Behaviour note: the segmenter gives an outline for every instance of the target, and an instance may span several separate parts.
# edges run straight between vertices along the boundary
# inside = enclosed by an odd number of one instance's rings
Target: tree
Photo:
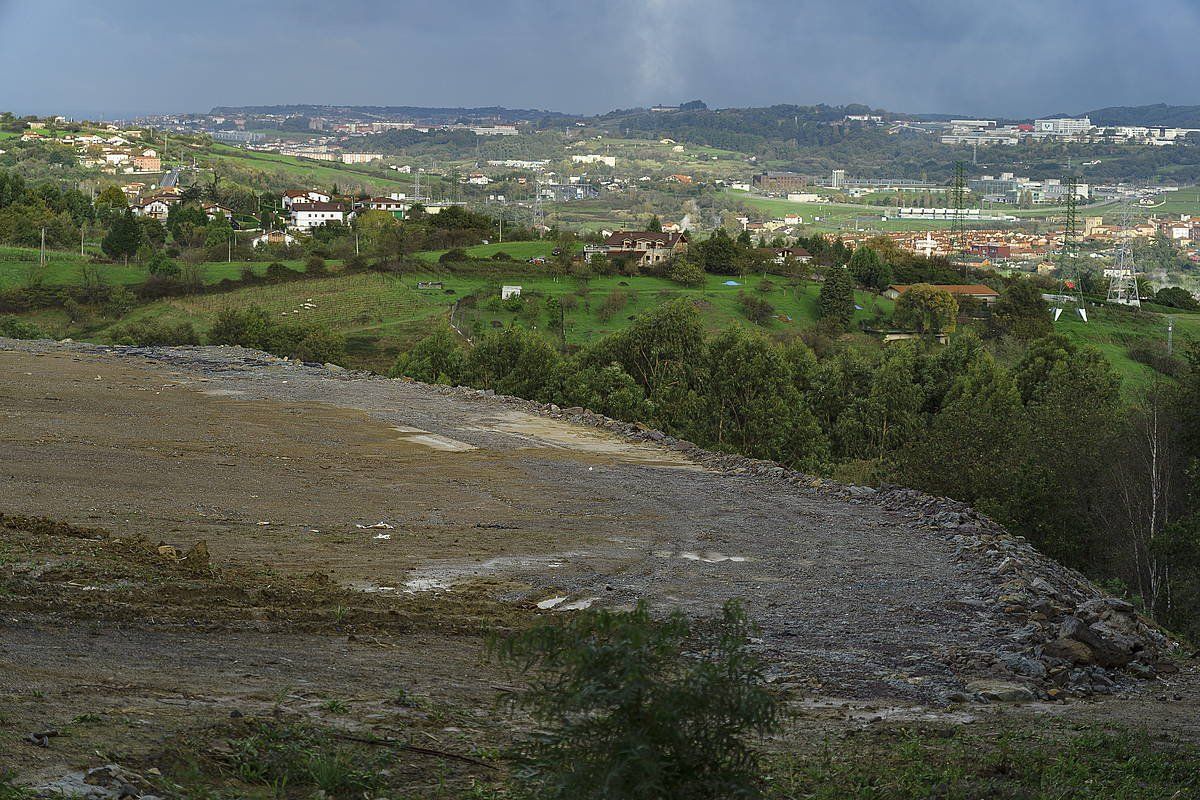
[[[647,224],[646,231],[651,232],[662,232],[662,226],[660,218],[656,215],[652,215],[648,223]]]
[[[765,686],[765,664],[747,648],[753,628],[738,605],[728,602],[717,620],[692,621],[679,610],[658,621],[642,601],[631,613],[592,609],[572,616],[565,622],[539,625],[492,644],[492,651],[530,677],[525,688],[516,694],[513,701],[532,718],[538,732],[524,739],[510,752],[518,797],[546,800],[716,800],[758,797],[758,757],[748,740],[775,730],[779,719],[779,702]]]
[[[420,340],[413,349],[401,355],[389,373],[390,377],[406,376],[425,383],[438,383],[450,385],[456,385],[462,381],[466,361],[464,352],[455,333],[448,328],[441,328]]]
[[[645,398],[645,390],[618,365],[596,366],[580,369],[574,362],[568,362],[564,367],[564,375],[559,404],[569,407],[578,406],[615,418],[631,421],[640,421],[648,419],[651,410]]]
[[[849,408],[839,416],[836,429],[838,444],[842,454],[852,457],[882,460],[887,455],[909,444],[921,427],[920,411],[924,400],[923,393],[916,381],[915,370],[916,356],[913,347],[893,346],[886,354],[872,376],[870,394],[855,399]]]
[[[924,335],[934,335],[953,332],[955,328],[957,309],[957,303],[949,292],[927,284],[917,284],[911,286],[901,294],[896,302],[893,314],[893,320],[896,325]]]
[[[205,247],[209,249],[226,248],[233,235],[233,229],[228,219],[222,213],[217,213],[207,224],[205,230]]]
[[[126,209],[124,213],[114,219],[101,243],[102,251],[111,258],[123,258],[127,264],[129,257],[135,254],[142,242],[142,229],[131,210]]]
[[[1048,305],[1041,295],[1041,290],[1029,279],[1017,279],[1002,291],[1000,297],[992,308],[989,324],[989,332],[991,336],[1008,335],[1025,340],[1032,340],[1049,334],[1053,327]]]
[[[797,391],[789,368],[780,351],[760,334],[748,333],[739,328],[730,328],[707,342],[702,372],[699,378],[702,416],[692,421],[692,436],[717,448],[742,453],[752,457],[776,460],[807,469],[815,469],[827,455],[827,444],[815,417],[804,397]]]
[[[97,212],[102,222],[108,222],[117,218],[128,209],[128,203],[125,193],[117,186],[111,185],[105,187],[96,197],[94,204]]]
[[[555,380],[559,358],[558,354],[546,340],[535,333],[515,327],[484,335],[467,356],[465,367],[466,383],[485,389],[492,389],[499,393],[548,402],[556,393]]]
[[[1162,287],[1154,293],[1154,302],[1160,305],[1191,311],[1200,311],[1200,301],[1183,287]]]
[[[666,276],[669,280],[687,287],[696,287],[703,286],[705,282],[705,272],[694,260],[685,255],[676,258],[669,268]],[[597,258],[593,255],[593,267]]]
[[[830,320],[842,329],[848,327],[855,311],[853,280],[845,268],[840,266],[833,266],[828,270],[818,296],[818,316],[823,320]]]
[[[862,286],[882,291],[891,283],[891,271],[889,266],[882,260],[874,249],[865,245],[861,245],[855,249],[848,265],[848,269],[853,278]]]
[[[1011,376],[983,351],[965,374],[958,377],[947,395],[944,407],[933,417],[925,434],[905,451],[897,476],[899,481],[936,494],[950,496],[994,511],[998,503],[1018,497],[1023,445],[1026,440],[1027,423],[1019,392]]]
[[[709,238],[703,242],[697,244],[695,248],[700,263],[705,272],[716,274],[739,274],[738,259],[738,252],[735,243],[723,228],[717,228]]]

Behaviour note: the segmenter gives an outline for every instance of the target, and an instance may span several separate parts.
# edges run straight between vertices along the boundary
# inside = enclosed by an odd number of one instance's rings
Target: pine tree
[[[126,209],[125,213],[114,220],[101,244],[102,250],[111,258],[123,257],[127,265],[130,256],[136,253],[142,241],[142,229],[133,215],[131,210]]]
[[[833,319],[843,328],[848,326],[855,310],[854,305],[853,280],[845,268],[840,266],[833,266],[828,271],[818,297],[818,314],[821,319]]]

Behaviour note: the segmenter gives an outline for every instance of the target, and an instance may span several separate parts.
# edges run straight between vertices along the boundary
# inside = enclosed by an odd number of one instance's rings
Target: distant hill
[[[1200,128],[1200,105],[1182,106],[1174,106],[1160,103],[1151,105],[1109,107],[1086,112],[1074,116],[1088,116],[1094,124],[1104,126],[1126,125],[1139,126],[1160,125],[1173,127]]]
[[[503,107],[435,107],[324,105],[296,104],[234,107],[222,106],[214,107],[210,113],[216,115],[293,115],[336,119],[342,116],[352,116],[356,118],[377,116],[382,119],[399,118],[436,122],[454,122],[461,119],[472,120],[498,120],[508,122],[535,121],[568,116],[560,112],[530,109],[510,109]]]

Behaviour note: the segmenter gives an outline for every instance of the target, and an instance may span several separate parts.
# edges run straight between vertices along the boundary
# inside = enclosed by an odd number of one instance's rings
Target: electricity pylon
[[[1058,321],[1066,305],[1073,301],[1078,315],[1086,324],[1087,314],[1082,295],[1082,274],[1078,257],[1077,178],[1073,174],[1068,176],[1066,184],[1066,200],[1065,217],[1059,268],[1064,290],[1058,297],[1058,305],[1052,309],[1054,321]]]
[[[1136,267],[1133,257],[1129,232],[1130,224],[1130,210],[1127,204],[1122,209],[1121,217],[1122,239],[1118,246],[1114,266],[1110,269],[1106,269],[1105,273],[1110,279],[1106,301],[1140,308],[1140,299],[1136,277]]]

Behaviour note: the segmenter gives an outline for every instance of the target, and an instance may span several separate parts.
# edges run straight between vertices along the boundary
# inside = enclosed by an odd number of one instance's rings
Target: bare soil
[[[776,684],[796,690],[799,733],[826,735],[883,724],[1070,727],[1084,721],[1155,726],[1179,738],[1200,742],[1200,681],[1194,664],[1099,702],[947,707],[945,697],[975,677],[995,677],[985,658],[1014,634],[1018,622],[979,607],[987,578],[941,535],[871,503],[839,501],[783,481],[708,471],[674,451],[520,411],[488,397],[450,396],[419,384],[314,368],[233,348],[147,351],[0,341],[0,734],[0,763],[31,784],[111,760],[145,769],[161,764],[173,744],[229,724],[230,715],[300,718],[425,743],[434,749],[485,758],[506,740],[507,722],[494,705],[510,679],[485,657],[486,635],[590,605],[627,608],[638,600],[703,615],[738,597],[762,628],[761,649],[772,661]],[[488,780],[489,772],[465,763],[411,752],[402,760],[415,792],[452,780]],[[26,733],[59,729],[45,749],[22,740]]]

